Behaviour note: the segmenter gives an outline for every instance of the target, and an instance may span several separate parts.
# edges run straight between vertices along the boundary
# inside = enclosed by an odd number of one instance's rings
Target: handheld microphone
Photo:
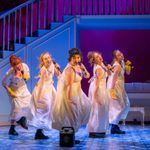
[[[83,74],[87,75],[87,71],[83,66],[82,68],[82,64],[83,63],[79,62],[78,63],[80,67],[83,72]]]
[[[58,62],[57,64],[53,59],[52,61],[56,68],[57,69],[60,71],[61,74],[62,72],[59,65],[58,66]]]
[[[106,62],[103,62],[105,66],[106,69],[112,72],[113,72],[113,67],[109,68],[106,66],[110,65],[105,61]]]
[[[78,62],[79,65],[83,72],[84,70],[85,72],[85,67],[84,69],[81,65],[83,64],[80,62]]]

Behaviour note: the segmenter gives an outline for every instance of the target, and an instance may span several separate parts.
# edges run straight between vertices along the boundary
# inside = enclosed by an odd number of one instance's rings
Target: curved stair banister
[[[48,8],[49,4],[48,5],[49,0],[30,0],[0,15],[0,30],[2,34],[2,35],[0,38],[0,50],[5,50],[9,51],[10,50],[14,50],[14,43],[23,43],[24,37],[29,36],[31,37],[34,36],[34,32],[35,32],[39,29],[45,29],[50,25],[50,21],[54,21],[54,17],[57,18],[55,20],[56,22],[58,17],[56,17],[55,17],[55,13],[53,18],[49,19],[48,11],[53,9]],[[57,5],[56,0],[54,0],[55,2],[54,6],[55,5]]]
[[[17,37],[20,43],[21,38],[21,31],[22,33],[21,28],[22,30],[21,26],[21,22],[22,12],[21,10],[29,5],[34,2],[35,2],[35,0],[31,0],[29,1],[28,1],[8,11],[4,13],[0,16],[1,25],[2,37],[2,43],[1,42],[0,44],[2,44],[2,51],[3,50],[9,50],[10,48],[10,42],[12,39],[14,43],[15,41],[16,43]],[[19,26],[18,31],[17,31],[16,27],[17,29],[17,21],[19,21],[18,28]],[[13,38],[10,34],[11,30],[13,33]]]

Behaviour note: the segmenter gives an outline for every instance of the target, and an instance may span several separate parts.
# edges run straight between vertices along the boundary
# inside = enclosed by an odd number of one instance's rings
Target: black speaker
[[[62,147],[73,147],[75,143],[75,132],[73,127],[62,127],[62,129],[60,131],[60,138],[59,145]]]

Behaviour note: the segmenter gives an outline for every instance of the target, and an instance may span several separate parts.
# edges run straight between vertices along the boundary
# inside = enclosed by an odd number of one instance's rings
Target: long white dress
[[[53,112],[53,128],[59,130],[63,127],[67,126],[68,127],[73,127],[76,133],[82,124],[86,124],[88,122],[91,106],[89,99],[82,90],[81,87],[81,85],[82,75],[78,72],[74,70],[75,76],[74,81],[72,85],[72,91],[71,96],[72,94],[72,99],[73,103],[70,102],[67,98],[66,91],[67,91],[65,71],[68,67],[72,67],[71,66],[69,63],[64,70],[60,78],[57,86],[57,90],[56,99]]]
[[[2,84],[8,84],[9,87],[16,93],[17,97],[14,98],[10,96],[11,109],[10,118],[12,120],[18,120],[23,116],[27,117],[27,120],[30,116],[30,109],[31,95],[27,87],[25,80],[22,78],[18,78],[20,77],[15,76],[14,69],[12,68],[10,68],[6,74],[2,82],[4,83]],[[29,70],[28,66],[24,63],[22,63],[23,67],[23,69],[24,73],[29,75]]]
[[[31,111],[33,116],[29,123],[30,125],[35,127],[39,129],[41,129],[50,130],[52,127],[52,110],[53,104],[55,99],[56,91],[53,85],[54,68],[54,64],[51,64],[51,65],[48,69],[43,66],[40,70],[40,75],[43,76],[44,76],[44,82],[41,81],[41,78],[40,78],[33,91],[32,96],[32,106]],[[38,99],[38,96],[39,90],[42,85],[43,87],[40,99]]]
[[[116,61],[115,63],[114,61],[113,67],[114,67],[118,65],[121,67],[121,70],[118,76],[117,80],[115,84],[115,91],[117,99],[115,100],[113,100],[110,96],[109,94],[109,98],[110,100],[109,109],[109,120],[110,124],[118,124],[120,120],[121,120],[125,119],[127,115],[129,110],[130,104],[127,94],[125,90],[124,84],[125,82],[124,78],[124,74],[125,70],[123,66],[122,66]],[[108,81],[108,89],[110,89],[112,85],[114,73],[113,73],[109,76]]]
[[[101,66],[97,65],[95,65],[93,69],[93,79],[90,84],[89,91],[89,98],[90,98],[92,102],[92,106],[90,116],[89,121],[87,125],[88,132],[94,132],[99,133],[106,132],[108,128],[109,124],[109,120],[108,116],[109,110],[108,111],[109,107],[108,100],[109,102],[108,95],[106,87],[106,83],[107,73]],[[93,100],[94,95],[94,91],[96,82],[96,71],[98,68],[102,70],[102,73],[103,75],[101,79],[99,84],[98,97],[97,102],[98,100],[101,104],[101,105]]]

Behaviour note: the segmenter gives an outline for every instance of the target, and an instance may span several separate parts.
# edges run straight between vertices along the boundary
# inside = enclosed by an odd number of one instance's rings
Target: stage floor
[[[150,125],[145,125],[147,126],[143,127],[139,125],[128,125],[124,126],[120,126],[127,132],[125,135],[107,135],[107,137],[102,139],[94,138],[88,138],[88,134],[86,131],[85,127],[81,127],[79,131],[76,134],[76,139],[82,140],[80,144],[76,145],[72,148],[67,148],[59,147],[59,132],[55,130],[53,130],[49,132],[44,132],[51,138],[47,140],[34,140],[34,138],[35,128],[30,127],[29,130],[25,130],[20,128],[21,127],[16,127],[16,129],[19,134],[19,136],[9,136],[8,134],[9,126],[4,127],[0,127],[0,150],[52,150],[64,150],[68,149],[79,150],[79,149],[84,150],[146,150],[150,149]]]

